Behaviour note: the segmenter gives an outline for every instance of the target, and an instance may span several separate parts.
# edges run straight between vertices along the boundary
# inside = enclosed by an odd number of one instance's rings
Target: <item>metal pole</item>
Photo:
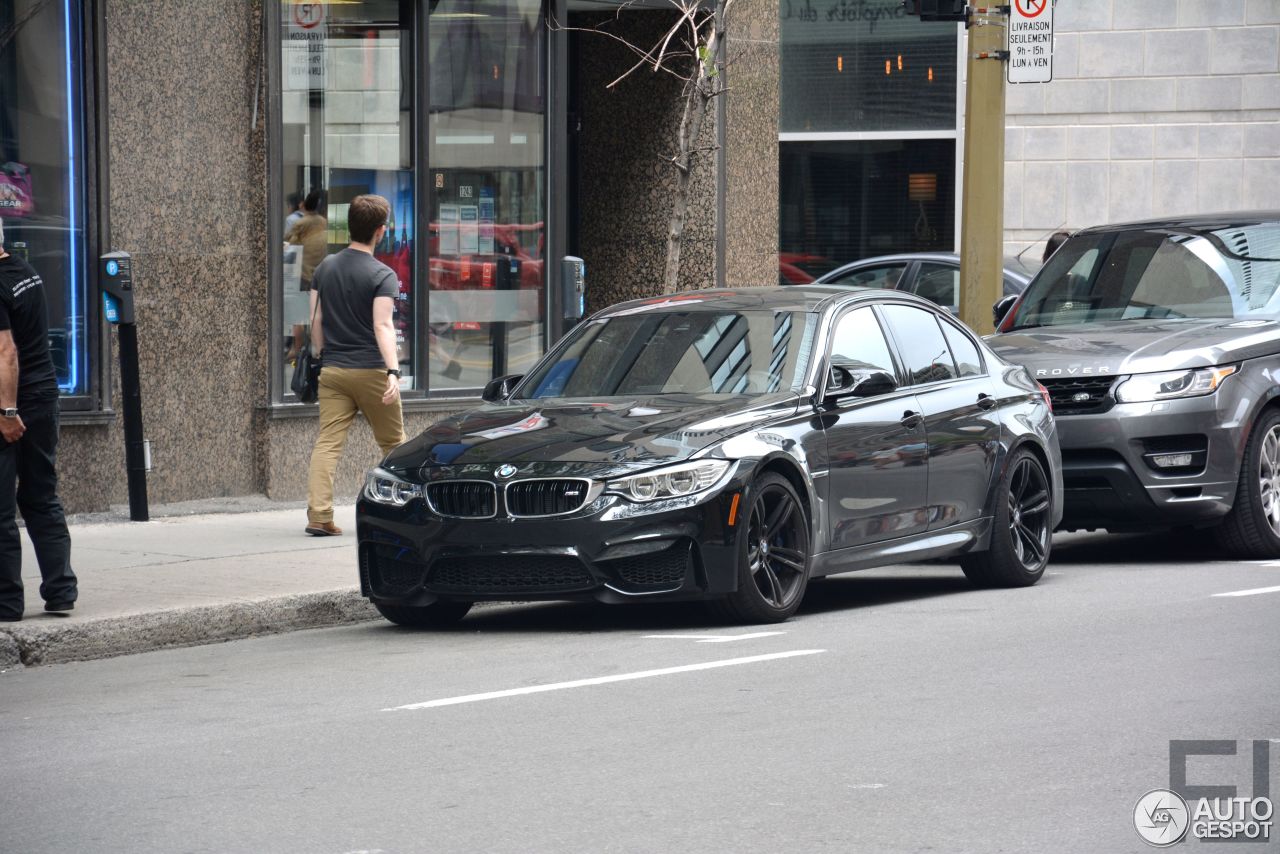
[[[1005,82],[1005,38],[1008,16],[995,6],[971,8],[968,35],[961,249],[961,274],[960,315],[962,320],[981,335],[993,332],[992,307],[1003,295],[1003,217]]]
[[[136,325],[132,323],[120,323],[118,327],[123,405],[123,424],[124,428],[130,517],[132,521],[148,521],[149,517],[146,476],[146,463],[143,430],[137,336]]]

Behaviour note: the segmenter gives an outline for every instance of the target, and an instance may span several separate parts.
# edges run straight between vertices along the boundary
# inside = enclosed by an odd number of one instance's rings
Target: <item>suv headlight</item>
[[[421,485],[408,482],[377,466],[367,472],[364,491],[366,497],[377,503],[393,506],[403,506],[413,499],[422,495],[424,490]]]
[[[1226,378],[1238,370],[1238,365],[1229,365],[1208,368],[1134,375],[1117,386],[1115,394],[1118,401],[1124,403],[1155,401],[1207,395],[1213,393]]]
[[[690,496],[706,490],[718,482],[732,464],[724,460],[701,460],[658,469],[606,482],[606,491],[622,495],[633,501],[644,502]]]

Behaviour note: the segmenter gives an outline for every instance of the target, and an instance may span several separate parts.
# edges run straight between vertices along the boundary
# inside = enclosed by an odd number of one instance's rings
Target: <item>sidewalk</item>
[[[301,504],[280,504],[252,498],[156,509],[160,513],[223,508],[248,511],[164,516],[145,523],[128,522],[126,516],[102,514],[71,519],[73,567],[79,578],[79,600],[68,618],[45,614],[38,590],[40,577],[25,530],[23,562],[27,609],[21,623],[0,623],[0,669],[116,656],[176,646],[202,644],[263,634],[350,623],[377,617],[376,611],[359,595],[353,505],[336,507],[335,522],[346,532],[340,538],[304,536],[305,510]]]

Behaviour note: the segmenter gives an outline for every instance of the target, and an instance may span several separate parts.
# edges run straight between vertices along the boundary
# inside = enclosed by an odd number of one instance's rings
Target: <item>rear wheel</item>
[[[1027,449],[1019,449],[1011,458],[1001,482],[989,548],[985,551],[965,555],[960,563],[967,577],[976,585],[987,587],[1020,587],[1035,584],[1042,576],[1048,561],[1051,544],[1051,492],[1047,475],[1038,458]]]
[[[1246,447],[1233,506],[1216,531],[1218,543],[1235,557],[1247,559],[1280,558],[1280,409],[1269,409],[1262,414],[1255,426]]]
[[[794,614],[803,598],[809,578],[810,560],[809,524],[803,504],[791,484],[781,476],[770,472],[763,475],[752,486],[752,500],[746,518],[747,528],[739,558],[738,589],[727,597],[710,604],[722,618],[735,622],[756,623],[782,622]]]
[[[429,605],[423,606],[400,606],[375,603],[376,609],[389,621],[400,626],[420,628],[442,627],[452,625],[460,621],[469,611],[474,603],[467,601],[439,600]]]

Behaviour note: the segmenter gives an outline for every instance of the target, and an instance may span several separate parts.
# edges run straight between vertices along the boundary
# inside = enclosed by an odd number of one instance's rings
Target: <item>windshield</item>
[[[1264,223],[1201,231],[1155,229],[1081,235],[1071,239],[1056,252],[1033,282],[1005,331],[1041,326],[1152,318],[1238,318],[1280,314],[1280,223]]]
[[[568,340],[522,384],[517,398],[594,397],[679,394],[714,395],[755,395],[796,390],[803,384],[817,316],[799,312],[686,310],[680,311],[660,310],[596,319],[577,328]]]

